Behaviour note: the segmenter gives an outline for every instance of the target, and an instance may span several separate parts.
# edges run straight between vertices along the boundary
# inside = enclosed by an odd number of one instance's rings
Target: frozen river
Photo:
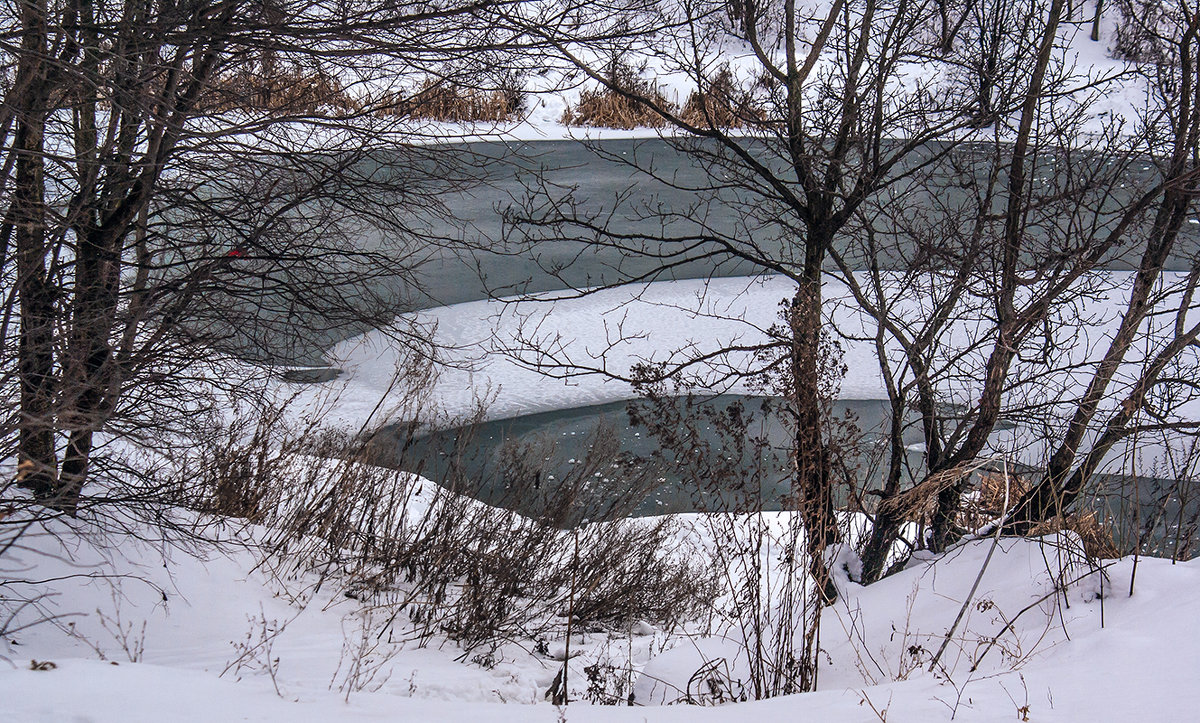
[[[711,233],[751,241],[764,255],[790,263],[797,250],[794,228],[769,220],[747,221],[749,213],[777,219],[787,215],[764,207],[756,198],[728,184],[702,163],[664,139],[608,140],[589,145],[578,141],[499,142],[447,145],[443,153],[456,158],[474,182],[442,196],[445,214],[414,208],[412,227],[437,242],[420,245],[420,253],[413,253],[414,273],[410,283],[397,280],[393,291],[403,299],[401,311],[416,311],[488,298],[618,283],[652,273],[660,260],[584,243],[569,233],[516,246],[512,242],[530,229],[505,223],[505,213],[546,204],[546,199],[571,197],[573,215],[594,220],[620,233],[654,235],[663,225],[667,234]],[[292,323],[307,330],[303,342],[282,339],[267,355],[279,363],[320,365],[320,350],[366,329],[344,325],[330,327],[313,318],[293,318]],[[752,276],[763,271],[746,261],[724,255],[705,254],[712,247],[700,245],[690,255],[696,257],[653,276],[654,280]],[[917,193],[918,199],[936,195],[940,203],[965,193],[947,168],[933,174],[933,190]],[[1183,268],[1185,255],[1200,248],[1200,224],[1188,223],[1167,268]],[[1144,187],[1153,172],[1148,165],[1131,164],[1125,189]],[[1130,268],[1130,248],[1111,256],[1100,266],[1120,270]],[[840,247],[852,264],[865,269],[867,261],[844,239]],[[885,253],[877,260],[884,269],[895,261]],[[418,178],[431,170],[418,168],[407,171]],[[662,247],[650,240],[644,250],[656,252]],[[1038,172],[1053,173],[1053,164],[1048,163]],[[653,177],[637,169],[653,168]]]
[[[463,429],[444,430],[424,439],[397,464],[450,485],[469,484],[479,497],[538,515],[565,483],[582,499],[573,515],[595,517],[624,492],[611,487],[635,479],[640,491],[628,512],[643,514],[729,507],[719,491],[690,488],[668,465],[652,470],[643,462],[654,452],[646,430],[632,427],[625,412],[629,389],[587,382],[568,384],[546,380],[497,357],[485,338],[510,331],[515,319],[510,308],[482,301],[492,297],[612,283],[649,272],[654,261],[562,239],[540,241],[519,254],[502,252],[493,243],[505,233],[502,217],[536,182],[555,189],[576,188],[576,213],[609,219],[614,228],[630,230],[651,222],[642,215],[648,203],[665,210],[693,208],[698,194],[689,190],[710,182],[706,170],[662,140],[604,141],[602,157],[580,143],[559,141],[451,147],[446,152],[487,159],[481,184],[443,197],[454,223],[430,216],[424,220],[431,235],[468,242],[463,246],[442,249],[420,268],[420,283],[410,296],[409,310],[438,325],[448,344],[472,349],[471,371],[448,370],[439,381],[438,397],[460,411],[469,407],[472,396],[485,389],[495,393],[487,422],[470,430],[468,448],[455,475],[445,467],[454,438],[465,438]],[[628,357],[674,349],[699,337],[710,341],[730,332],[714,319],[681,313],[698,281],[655,285],[633,301],[612,302],[602,295],[581,304],[539,310],[578,347],[596,343],[618,318],[646,332],[635,351],[625,350]],[[882,387],[872,375],[871,349],[850,349],[851,375],[843,382],[843,406],[853,411],[867,437],[876,436],[885,420]],[[1195,525],[1196,500],[1162,499],[1153,483],[1136,490],[1138,514],[1121,516],[1162,530],[1145,534],[1161,538],[1171,525]],[[771,324],[774,306],[786,293],[786,281],[778,279],[748,295],[746,281],[731,277],[705,287],[718,298],[734,297],[749,310],[751,326]],[[768,434],[776,450],[752,486],[765,507],[777,508],[788,487],[785,432],[776,425]],[[748,276],[756,270],[744,263],[720,264],[709,258],[674,267],[661,281]],[[590,460],[597,428],[607,429],[617,440],[608,453],[625,461],[641,458],[640,468],[603,467]],[[709,225],[735,224],[739,199],[724,191],[709,199],[704,211]],[[512,475],[505,448],[543,455],[535,473]],[[388,372],[388,357],[369,344],[357,352],[360,378],[364,367]],[[1199,225],[1188,223],[1180,247],[1189,251],[1200,246]],[[652,162],[665,182],[650,181],[628,164]],[[778,236],[760,240],[773,254],[786,255],[785,240]],[[707,453],[717,460],[730,452],[709,436]],[[336,328],[327,339],[331,343],[364,330]],[[1112,256],[1104,266],[1113,270],[1127,269],[1127,258]],[[362,407],[369,410],[376,400],[367,388]],[[653,299],[660,288],[671,289],[655,308]],[[1121,478],[1107,478],[1108,486],[1124,484]],[[614,317],[600,307],[620,308]],[[380,444],[394,431],[385,427]],[[921,441],[914,429],[909,445]],[[1182,266],[1178,255],[1167,266]]]

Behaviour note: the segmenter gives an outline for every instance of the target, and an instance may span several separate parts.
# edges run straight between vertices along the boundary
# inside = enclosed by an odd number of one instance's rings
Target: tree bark
[[[1151,309],[1152,294],[1190,209],[1197,190],[1194,153],[1200,138],[1200,85],[1196,80],[1193,52],[1200,28],[1200,16],[1192,18],[1179,41],[1179,104],[1173,125],[1174,133],[1172,155],[1165,175],[1168,180],[1141,259],[1120,324],[1075,410],[1062,440],[1053,453],[1039,482],[1018,500],[1005,525],[1013,532],[1024,533],[1040,522],[1060,514],[1075,501],[1095,469],[1097,448],[1104,447],[1105,451],[1117,442],[1124,427],[1140,409],[1148,387],[1142,389],[1154,367],[1147,370],[1135,386],[1135,393],[1125,402],[1131,406],[1110,418],[1104,434],[1079,468],[1075,469],[1080,447],[1114,378]]]
[[[1018,270],[1023,243],[1026,201],[1027,157],[1034,120],[1064,7],[1064,0],[1054,0],[1048,12],[1047,23],[1040,40],[1038,56],[1026,94],[1008,171],[1007,200],[1005,213],[1001,273],[996,305],[997,339],[985,367],[983,385],[977,404],[976,419],[959,450],[944,459],[939,469],[930,468],[931,475],[977,457],[982,452],[1000,414],[1005,382],[1020,341],[1018,331],[1029,322],[1014,307],[1018,287]],[[967,477],[939,493],[931,528],[930,548],[939,552],[955,539],[954,523]]]
[[[52,502],[58,487],[57,455],[55,441],[55,392],[54,359],[56,293],[48,277],[44,167],[44,137],[50,91],[45,0],[27,0],[21,3],[22,40],[15,87],[21,89],[10,104],[17,119],[13,142],[16,157],[11,216],[14,222],[17,263],[16,285],[20,308],[20,325],[18,345],[18,374],[20,389],[18,449],[20,483],[32,490],[38,501]]]
[[[791,379],[796,418],[795,441],[796,474],[794,490],[804,522],[811,572],[826,602],[836,600],[836,594],[824,556],[826,548],[842,541],[834,513],[830,458],[825,433],[825,414],[822,397],[821,330],[822,324],[821,265],[828,242],[819,232],[807,240],[805,274],[791,302],[788,319],[791,335]]]

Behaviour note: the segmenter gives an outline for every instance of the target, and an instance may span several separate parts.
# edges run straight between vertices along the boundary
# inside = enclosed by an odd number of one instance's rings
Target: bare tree
[[[885,474],[863,558],[866,580],[882,575],[903,522],[920,518],[935,495],[929,538],[914,541],[940,550],[957,538],[961,497],[981,459],[993,452],[989,441],[1002,417],[1043,431],[1039,444],[1048,446],[1044,480],[1013,506],[1011,528],[1024,531],[1069,509],[1115,444],[1138,431],[1185,433],[1195,426],[1183,413],[1192,393],[1177,383],[1191,366],[1189,313],[1194,303],[1192,274],[1165,284],[1162,271],[1173,253],[1176,265],[1192,263],[1176,244],[1195,195],[1195,172],[1185,160],[1194,148],[1190,101],[1178,99],[1176,88],[1189,95],[1192,72],[1187,62],[1159,67],[1145,118],[1126,127],[1112,126],[1093,149],[1076,147],[1087,118],[1055,103],[1057,93],[1028,91],[1014,145],[1002,135],[958,159],[912,207],[893,200],[861,216],[856,258],[838,260],[841,277],[876,330],[874,342],[893,409]],[[1104,320],[1093,309],[1123,299],[1124,306],[1103,354],[1093,360],[1085,332]],[[902,441],[906,425],[918,424],[923,436],[923,466],[911,466]],[[1117,284],[1102,270],[1127,262],[1136,270],[1127,285]],[[1181,24],[1179,57],[1190,57],[1190,32]],[[1093,423],[1099,408],[1114,414],[1098,431]],[[1145,408],[1154,420],[1144,428],[1132,422]],[[1089,107],[1085,96],[1071,97],[1077,110]],[[1164,388],[1152,404],[1146,398],[1161,381]],[[901,261],[881,271],[879,257]],[[1137,356],[1127,357],[1135,338],[1141,347]],[[1152,319],[1170,314],[1172,325]],[[909,303],[915,291],[924,303]]]
[[[1163,153],[1155,159],[1160,180],[1140,200],[1152,217],[1149,229],[1137,244],[1142,250],[1120,320],[1101,359],[1097,363],[1038,484],[1019,501],[1009,522],[1021,529],[1060,513],[1073,504],[1110,450],[1140,428],[1138,420],[1148,414],[1152,426],[1172,426],[1181,432],[1195,427],[1195,421],[1173,415],[1183,399],[1156,399],[1156,388],[1173,385],[1185,377],[1168,371],[1180,362],[1186,364],[1200,334],[1194,311],[1196,287],[1200,274],[1200,259],[1193,258],[1190,273],[1177,285],[1162,286],[1163,271],[1200,193],[1200,169],[1195,162],[1200,144],[1200,77],[1197,73],[1196,56],[1200,30],[1200,6],[1182,4],[1174,23],[1155,33],[1155,45],[1165,61],[1157,65],[1151,83],[1152,101],[1145,121],[1150,141],[1148,151]],[[1119,370],[1130,363],[1139,369],[1124,387],[1115,409],[1108,405]],[[1152,338],[1141,359],[1127,358],[1138,336],[1152,332]],[[1172,322],[1155,330],[1152,315],[1166,312]],[[1103,413],[1108,415],[1097,433],[1093,425]],[[1184,389],[1185,399],[1193,395]]]
[[[636,223],[618,223],[546,183],[533,189],[534,204],[512,219],[522,241],[585,239],[593,247],[652,262],[625,266],[627,280],[649,281],[702,265],[783,275],[797,284],[781,325],[761,341],[641,369],[640,382],[683,376],[729,354],[758,353],[756,367],[733,361],[719,370],[727,375],[777,374],[794,411],[795,503],[804,517],[814,579],[827,579],[820,552],[842,537],[834,528],[829,421],[822,411],[822,339],[850,332],[829,327],[820,287],[831,272],[847,285],[874,343],[893,410],[881,484],[864,498],[872,523],[863,550],[868,581],[885,573],[903,522],[929,514],[929,537],[907,542],[942,550],[962,533],[957,517],[972,474],[995,450],[991,441],[1005,418],[1043,429],[1054,450],[1047,467],[1076,473],[1070,484],[1056,471],[1057,497],[1040,484],[1016,509],[1026,529],[1072,501],[1114,445],[1135,430],[1190,430],[1191,421],[1161,414],[1191,398],[1179,369],[1189,368],[1193,293],[1187,280],[1164,290],[1161,273],[1194,198],[1190,127],[1192,30],[1187,22],[1155,25],[1171,61],[1152,68],[1154,96],[1143,119],[1116,118],[1097,125],[1093,106],[1111,82],[1132,76],[1073,67],[1064,43],[1071,37],[1068,4],[967,3],[946,56],[934,61],[910,43],[945,5],[834,2],[827,14],[807,15],[793,4],[741,4],[740,30],[762,76],[741,74],[734,89],[705,33],[725,20],[699,3],[659,18],[661,34],[681,33],[676,52],[657,51],[658,71],[686,74],[697,90],[682,109],[649,89],[654,82],[621,82],[602,70],[631,50],[627,46],[580,49],[545,25],[540,36],[607,93],[638,105],[681,135],[669,140],[707,174],[704,181],[684,180],[646,156],[626,160],[652,185],[695,193],[695,205],[666,211],[652,201],[630,203]],[[1074,336],[1097,322],[1087,310],[1129,292],[1106,362],[1055,351],[1078,346]],[[559,374],[615,371],[578,367],[544,346],[527,349],[527,362]],[[942,73],[937,82],[897,81],[906,65],[933,62]],[[910,423],[921,428],[925,455],[913,464],[902,440]],[[1134,266],[1132,291],[1115,285],[1102,271],[1116,263]],[[1115,403],[1112,375],[1142,380],[1124,388],[1125,405]],[[1115,410],[1112,429],[1096,431],[1096,409]],[[1156,350],[1126,359],[1134,338]],[[1074,462],[1085,439],[1095,444],[1081,465]],[[1159,418],[1142,426],[1133,422],[1140,409]],[[1175,332],[1152,320],[1173,313]],[[875,484],[865,479],[850,483],[860,494]],[[963,128],[987,126],[965,143]],[[1160,403],[1145,402],[1158,385]],[[907,304],[916,294],[929,303]]]
[[[813,575],[833,598],[823,560],[824,548],[841,540],[833,514],[833,486],[822,402],[822,283],[836,240],[864,202],[944,156],[951,147],[937,142],[972,123],[972,114],[961,101],[966,88],[934,88],[923,82],[900,92],[894,83],[904,64],[924,59],[923,51],[904,41],[935,16],[935,4],[836,3],[816,16],[789,2],[781,5],[745,3],[741,25],[763,78],[742,110],[737,134],[713,112],[687,115],[652,96],[616,82],[587,57],[619,58],[625,47],[592,48],[586,57],[544,25],[526,25],[571,64],[609,92],[640,104],[687,136],[675,143],[706,169],[712,182],[687,188],[707,200],[733,206],[738,222],[722,228],[699,212],[668,216],[664,234],[619,233],[600,220],[570,213],[571,197],[560,197],[520,222],[540,234],[566,238],[586,234],[592,243],[632,255],[649,255],[660,263],[638,280],[653,279],[698,259],[738,259],[757,270],[781,274],[796,282],[785,316],[782,346],[768,345],[786,352],[769,360],[767,367],[784,373],[795,420],[795,502],[804,517]],[[662,33],[677,32],[689,40],[674,47],[689,48],[664,59],[666,70],[688,74],[699,96],[719,98],[723,90],[714,83],[716,48],[703,35],[724,5],[686,4],[678,14],[661,18]],[[647,160],[638,169],[671,186]],[[658,370],[659,375],[677,373],[679,366]]]
[[[23,482],[43,504],[73,514],[90,471],[97,431],[130,431],[186,410],[198,362],[214,359],[214,351],[259,358],[296,359],[281,337],[300,338],[308,353],[330,338],[389,320],[413,286],[412,268],[434,253],[438,238],[419,238],[421,215],[439,214],[438,191],[460,187],[472,174],[413,144],[425,134],[408,99],[430,75],[485,85],[498,55],[513,38],[480,21],[476,4],[343,4],[336,9],[305,1],[249,5],[221,2],[92,4],[91,0],[39,1],[14,5],[13,32],[0,41],[0,62],[15,74],[6,88],[0,131],[4,152],[0,197],[7,209],[2,230],[4,275],[9,294],[3,329],[5,382],[20,390],[13,429]],[[16,321],[16,355],[10,354],[10,321]]]
[[[1006,343],[1029,331],[1017,319],[1031,167],[1043,138],[1034,125],[1044,101],[1093,81],[1075,76],[1061,58],[1064,3],[1025,7],[1014,30],[991,4],[975,16],[995,62],[981,56],[975,43],[964,43],[947,59],[932,58],[927,45],[911,42],[940,17],[937,2],[864,2],[836,2],[816,13],[792,3],[740,3],[739,32],[754,66],[724,67],[723,38],[712,31],[725,23],[726,4],[691,3],[650,16],[657,26],[652,46],[577,43],[559,26],[513,13],[505,18],[540,39],[623,109],[634,105],[675,133],[666,140],[702,172],[695,177],[678,175],[651,155],[596,152],[632,167],[646,185],[692,194],[696,202],[681,209],[665,207],[632,191],[626,220],[589,207],[571,190],[535,181],[527,207],[510,214],[513,243],[534,257],[548,240],[562,245],[581,241],[592,251],[612,253],[624,281],[649,282],[698,267],[780,275],[794,284],[776,327],[758,330],[759,339],[696,355],[684,350],[669,361],[625,371],[581,366],[541,339],[529,338],[520,353],[527,364],[559,376],[601,372],[656,390],[669,380],[717,387],[733,378],[750,378],[782,397],[790,430],[791,496],[787,503],[803,522],[784,556],[802,566],[811,583],[787,588],[803,634],[783,652],[796,661],[798,676],[764,694],[812,689],[817,672],[815,635],[822,605],[836,599],[832,552],[847,541],[834,509],[838,497],[861,498],[868,481],[857,479],[831,405],[839,381],[838,330],[832,326],[822,287],[833,272],[885,267],[890,259],[859,244],[863,230],[881,225],[896,208],[915,209],[925,179],[971,160],[966,131],[995,121],[992,174],[983,176],[990,193],[971,209],[977,230],[961,253],[923,262],[938,267],[952,258],[962,279],[951,285],[914,358],[919,364],[931,346],[943,351],[949,314],[960,313],[959,297],[984,298],[977,284],[990,260],[992,278],[1005,279],[1011,295],[988,293],[1003,330],[985,343],[1000,339],[982,403],[972,410],[971,420],[919,484],[901,487],[899,468],[904,458],[899,431],[892,435],[890,502],[910,492],[943,496],[948,510],[956,510],[963,465],[975,464],[998,418],[1007,373]],[[607,71],[629,54],[640,52],[655,58],[657,72],[685,75],[696,90],[681,108],[659,92],[654,82]],[[869,578],[879,576],[907,511],[898,507],[880,518],[878,506],[867,506],[880,537],[866,544],[880,551]],[[933,430],[943,402],[930,380],[945,370],[926,370],[923,404]],[[905,424],[903,395],[895,391],[893,425]],[[889,309],[861,304],[867,315],[888,319]],[[933,62],[941,75],[909,72]],[[544,270],[561,274],[563,268],[552,257]],[[583,295],[595,287],[575,287]]]
[[[1004,10],[993,3],[972,3],[972,29],[980,43],[964,43],[936,67],[945,72],[937,81],[901,80],[907,68],[932,62],[925,49],[909,41],[940,15],[939,3],[837,3],[813,16],[792,3],[746,5],[741,25],[762,77],[757,84],[746,78],[735,130],[727,114],[682,112],[654,95],[615,81],[586,58],[617,58],[626,48],[592,49],[588,57],[543,29],[543,39],[607,92],[640,104],[686,136],[673,142],[706,171],[708,180],[686,188],[704,200],[683,211],[660,213],[648,202],[640,213],[665,230],[653,233],[613,225],[606,218],[573,212],[571,196],[541,188],[542,206],[516,220],[532,239],[586,237],[593,245],[653,259],[658,263],[633,280],[655,279],[698,260],[783,275],[796,283],[779,332],[762,345],[725,351],[759,351],[763,365],[733,373],[780,375],[794,417],[795,503],[804,518],[814,579],[827,580],[823,550],[842,539],[835,523],[827,402],[829,379],[822,338],[830,335],[821,288],[832,266],[844,273],[889,263],[857,243],[869,214],[882,224],[903,204],[895,199],[917,197],[922,178],[932,173],[960,172],[978,156],[962,157],[962,130],[1011,117],[1015,128],[996,128],[996,159],[987,194],[974,209],[977,229],[961,255],[926,262],[952,265],[962,278],[926,332],[928,344],[940,340],[964,286],[977,280],[979,259],[995,259],[995,277],[1006,280],[995,295],[1002,332],[975,421],[954,450],[937,450],[933,474],[976,459],[995,425],[1010,355],[1008,343],[1041,327],[1028,321],[1043,318],[1041,310],[1022,316],[1015,307],[1026,252],[1023,233],[1029,210],[1030,163],[1048,139],[1036,122],[1044,102],[1094,80],[1079,78],[1061,58],[1064,3]],[[662,71],[686,73],[697,89],[693,97],[728,100],[732,94],[714,81],[716,51],[702,35],[716,10],[694,3],[662,20],[663,33],[690,33],[683,50],[662,60]],[[656,182],[679,189],[680,182],[644,159],[631,163]],[[656,376],[676,375],[714,359],[712,355],[648,370]],[[939,403],[929,386],[921,403],[932,415]],[[877,546],[888,549],[895,537],[884,531]],[[998,247],[990,235],[997,219],[1002,220]],[[957,506],[951,492],[945,492],[946,515]],[[898,453],[891,461],[893,480],[903,459]],[[886,317],[886,308],[865,307]],[[998,215],[993,204],[1007,200]]]

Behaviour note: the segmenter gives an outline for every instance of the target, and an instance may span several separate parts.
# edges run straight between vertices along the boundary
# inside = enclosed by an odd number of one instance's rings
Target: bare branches
[[[22,3],[19,32],[0,40],[0,52],[16,60],[19,79],[5,89],[5,107],[17,121],[16,142],[5,150],[0,197],[18,252],[2,258],[6,277],[13,266],[22,340],[2,364],[24,391],[18,420],[20,457],[33,465],[24,482],[44,501],[71,513],[87,480],[96,432],[147,423],[146,385],[159,387],[158,398],[176,400],[199,374],[191,370],[218,351],[256,360],[311,360],[340,336],[387,323],[420,292],[412,270],[436,254],[438,238],[419,240],[419,204],[427,219],[443,213],[436,195],[472,181],[470,153],[444,156],[411,145],[422,133],[421,123],[385,113],[428,72],[484,82],[494,59],[516,39],[479,18],[488,4],[465,2],[432,9],[420,3],[375,7],[352,3],[332,9],[302,0],[275,8],[218,2],[171,6]],[[418,329],[399,329],[395,340],[428,351]]]

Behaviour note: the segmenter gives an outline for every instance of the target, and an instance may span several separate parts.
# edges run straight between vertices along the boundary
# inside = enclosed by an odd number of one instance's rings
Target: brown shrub
[[[561,121],[567,125],[631,129],[641,127],[662,128],[666,123],[665,119],[649,107],[648,103],[672,112],[676,107],[660,93],[657,87],[652,81],[641,78],[635,70],[619,61],[611,66],[609,72],[609,86],[582,91],[577,106],[566,108]]]
[[[339,80],[320,69],[290,68],[272,72],[263,72],[257,69],[245,68],[226,76],[217,78],[206,90],[200,101],[200,107],[209,112],[248,111],[269,111],[279,114],[302,114],[328,110],[350,112],[358,110],[358,102],[347,94]]]
[[[1111,528],[1102,523],[1094,510],[1089,510],[1056,517],[1041,523],[1030,531],[1030,536],[1042,536],[1061,531],[1075,532],[1080,538],[1084,551],[1089,557],[1097,559],[1114,559],[1122,556],[1122,552],[1115,543]]]
[[[727,128],[743,128],[761,123],[765,117],[762,108],[750,92],[739,87],[728,66],[722,66],[712,78],[707,80],[688,97],[681,114],[682,119],[693,125]]]
[[[379,114],[445,122],[499,122],[519,119],[524,105],[524,94],[519,88],[512,87],[487,90],[456,85],[443,80],[429,79],[411,97],[386,99],[381,105]]]
[[[1005,506],[1006,476],[1004,472],[980,472],[978,479],[977,495],[973,496],[964,496],[957,518],[957,526],[967,530],[975,530],[994,521],[1006,512]],[[1030,488],[1030,483],[1016,474],[1009,473],[1007,477],[1008,493],[1008,507],[1011,508]]]

